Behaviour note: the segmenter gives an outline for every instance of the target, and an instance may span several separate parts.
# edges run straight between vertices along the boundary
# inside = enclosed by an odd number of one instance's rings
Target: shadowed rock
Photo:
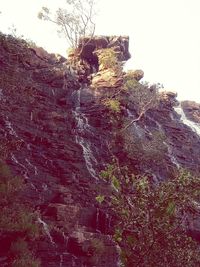
[[[96,50],[108,48],[114,48],[114,49],[119,55],[120,62],[121,61],[125,61],[129,59],[131,57],[129,51],[129,37],[127,36],[112,36],[114,37],[106,36],[95,36],[91,38],[85,38],[81,39],[78,48],[81,52],[80,53],[80,58],[84,59],[90,62],[96,62],[97,58],[94,52]]]
[[[99,178],[99,173],[108,163],[112,163],[113,155],[118,159],[119,163],[127,165],[130,170],[139,173],[152,174],[159,180],[169,179],[172,174],[177,171],[177,165],[192,172],[200,172],[200,137],[181,121],[179,116],[173,108],[176,102],[176,94],[172,92],[165,92],[160,94],[160,105],[155,109],[149,110],[140,121],[130,126],[128,134],[141,142],[150,140],[155,133],[161,133],[166,136],[164,154],[162,160],[151,161],[151,157],[146,165],[139,161],[137,153],[127,156],[127,151],[123,150],[123,140],[117,135],[124,124],[137,117],[134,101],[124,91],[123,98],[123,110],[115,121],[101,104],[102,96],[112,96],[115,88],[119,88],[123,83],[123,73],[118,74],[110,68],[99,70],[97,53],[95,51],[102,51],[113,46],[119,61],[127,60],[130,56],[128,49],[128,37],[96,37],[90,40],[84,39],[85,44],[78,63],[83,69],[69,65],[69,60],[58,59],[41,49],[30,48],[22,42],[11,37],[0,36],[0,102],[1,106],[0,127],[0,153],[15,174],[23,177],[26,182],[26,188],[23,197],[35,207],[40,209],[41,217],[49,227],[49,231],[55,244],[50,242],[49,237],[43,233],[35,245],[36,255],[42,260],[42,267],[72,266],[81,267],[115,267],[119,265],[119,252],[111,234],[114,230],[114,215],[110,213],[109,198],[113,189],[107,182]],[[11,243],[15,234],[1,233],[1,240],[0,263],[7,260],[8,245],[6,239]],[[199,114],[199,104],[184,102],[182,105],[186,113]],[[100,193],[105,196],[106,201],[99,205],[95,198]],[[89,85],[87,76],[93,74],[92,83],[99,90],[92,90]],[[139,80],[143,77],[143,72],[138,70],[133,73],[134,79]],[[199,224],[194,223],[192,230],[199,232]],[[89,171],[92,167],[96,176],[94,178]]]

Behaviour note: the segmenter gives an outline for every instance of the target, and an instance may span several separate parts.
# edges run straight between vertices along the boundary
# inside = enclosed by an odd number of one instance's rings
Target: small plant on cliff
[[[99,196],[95,196],[97,197],[95,198],[98,203],[101,204],[103,203],[101,202],[103,202],[105,197],[103,196],[105,195],[97,195]]]
[[[10,244],[10,251],[7,253],[10,254],[11,262],[11,266],[16,267],[28,266],[39,267],[39,261],[35,260],[31,251],[28,247],[27,241],[34,240],[40,236],[40,230],[38,226],[35,222],[37,217],[31,206],[22,202],[21,194],[25,186],[22,179],[20,177],[12,175],[8,167],[2,162],[0,162],[0,232],[5,233],[14,237],[15,237],[14,242]],[[12,248],[16,242],[16,237],[23,237],[23,243],[26,247],[26,252],[19,254],[15,254]]]
[[[119,113],[120,111],[120,104],[119,100],[115,99],[111,99],[110,98],[106,99],[103,103],[111,112],[115,113]]]
[[[127,89],[129,96],[129,101],[133,102],[135,108],[138,115],[135,119],[131,120],[124,128],[124,130],[128,128],[131,124],[140,120],[148,110],[156,107],[159,103],[159,98],[158,89],[159,89],[156,85],[152,85],[150,86],[147,84],[144,85],[140,83],[130,76],[126,74],[126,80],[125,78],[124,87],[126,91]]]
[[[13,255],[15,255],[14,258],[12,265],[12,267],[39,267],[40,265],[40,261],[34,257],[34,256],[31,252],[26,241],[23,239],[19,238],[18,240],[13,243],[12,242],[11,248],[10,250]]]
[[[149,177],[130,174],[126,168],[121,168],[117,164],[110,165],[102,173],[104,179],[113,183],[113,176],[119,182],[118,191],[114,190],[111,203],[111,206],[116,215],[116,227],[114,237],[121,248],[121,254],[123,266],[130,267],[137,266],[141,267],[168,266],[199,266],[200,262],[199,254],[200,250],[198,244],[188,236],[187,227],[194,213],[194,210],[198,208],[197,202],[199,198],[200,190],[200,179],[192,176],[189,173],[181,171],[174,179],[166,181],[156,185],[152,184]]]
[[[100,55],[98,56],[99,64],[99,68],[102,69],[110,69],[117,73],[115,74],[120,74],[122,71],[122,66],[119,60],[118,59],[116,51],[112,48],[106,48],[96,52]]]
[[[49,21],[57,25],[59,29],[58,32],[63,34],[72,48],[77,48],[78,44],[80,38],[89,37],[93,37],[95,30],[95,24],[93,20],[95,13],[94,8],[95,10],[95,0],[86,0],[82,1],[78,0],[66,0],[66,8],[59,8],[53,16],[48,7],[43,7],[39,13],[37,18],[47,21]]]

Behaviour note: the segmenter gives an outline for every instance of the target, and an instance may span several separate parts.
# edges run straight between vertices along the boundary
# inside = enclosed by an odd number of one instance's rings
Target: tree
[[[49,21],[57,25],[59,29],[58,32],[63,33],[67,40],[69,44],[72,48],[77,48],[80,38],[89,37],[93,37],[95,30],[95,23],[93,22],[93,18],[95,14],[94,8],[95,6],[95,0],[83,0],[85,1],[77,0],[66,0],[66,8],[59,8],[54,16],[50,11],[49,8],[45,7],[44,6],[38,15],[38,18],[44,20]]]
[[[200,179],[189,174],[189,173],[181,171],[174,179],[162,182],[156,185],[151,183],[150,178],[142,176],[134,175],[129,173],[127,168],[120,168],[118,164],[114,164],[109,166],[100,174],[103,178],[111,183],[114,188],[111,202],[111,206],[116,216],[116,227],[114,237],[121,248],[121,254],[124,266],[129,267],[135,266],[144,267],[159,267],[164,266],[169,267],[173,266],[177,267],[186,266],[199,266],[200,262],[199,251],[199,245],[188,236],[187,229],[188,222],[192,216],[196,208],[197,211],[200,186]]]
[[[139,121],[145,114],[148,110],[154,108],[158,105],[159,101],[159,96],[158,92],[160,86],[155,84],[150,86],[149,85],[148,83],[142,84],[132,77],[132,73],[128,71],[124,78],[125,79],[124,86],[126,90],[130,93],[129,96],[130,101],[134,103],[138,117],[130,121],[122,130],[123,131],[125,130],[134,123]]]

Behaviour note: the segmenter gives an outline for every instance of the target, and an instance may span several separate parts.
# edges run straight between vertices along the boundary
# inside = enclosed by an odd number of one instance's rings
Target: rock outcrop
[[[108,69],[97,72],[92,79],[92,84],[90,85],[94,88],[117,88],[123,85],[123,77],[119,75],[118,75],[111,69]]]
[[[113,48],[114,50],[117,54],[120,61],[126,61],[130,58],[129,47],[129,37],[127,36],[112,36],[114,37],[106,36],[95,36],[92,38],[84,38],[80,40],[79,48],[77,48],[81,51],[80,53],[80,57],[90,62],[91,63],[97,63],[97,58],[94,52],[97,50],[109,48]]]
[[[186,116],[188,119],[200,124],[200,104],[197,103],[193,101],[182,101],[181,104],[182,107],[186,115]]]
[[[130,78],[137,80],[135,81],[140,81],[144,76],[144,72],[141,70],[133,70],[135,71],[130,71],[124,75],[125,80],[127,76]]]
[[[120,99],[122,106],[117,115],[117,120],[113,119],[113,113],[99,100],[106,95],[110,96],[123,85],[124,73],[117,74],[109,68],[99,67],[98,52],[113,47],[119,61],[127,60],[130,56],[128,49],[128,37],[98,37],[81,40],[85,47],[80,46],[80,57],[78,63],[72,64],[72,57],[68,60],[62,57],[48,54],[42,49],[28,47],[26,43],[13,38],[0,35],[0,100],[1,106],[0,129],[0,158],[4,160],[16,175],[22,176],[26,183],[25,198],[35,209],[40,210],[38,222],[41,226],[43,233],[37,242],[36,251],[37,256],[41,259],[42,267],[72,266],[79,267],[115,267],[120,266],[119,249],[112,237],[114,230],[114,217],[106,201],[100,205],[95,199],[101,191],[106,197],[114,190],[103,180],[99,178],[99,173],[115,156],[121,164],[126,164],[133,171],[150,175],[158,181],[168,178],[177,172],[177,168],[185,168],[194,173],[200,173],[200,135],[182,119],[181,113],[176,110],[177,105],[176,94],[169,92],[161,94],[159,105],[155,108],[149,109],[137,123],[132,123],[126,132],[132,141],[137,140],[138,144],[148,144],[157,133],[165,137],[165,141],[160,141],[159,146],[150,152],[155,154],[155,160],[148,156],[144,159],[136,150],[126,151],[124,144],[126,140],[119,130],[125,125],[138,116],[134,101],[130,99],[127,91],[123,91]],[[182,103],[183,110],[188,118],[198,122],[194,117],[199,115],[199,105],[192,103]],[[8,266],[8,260],[6,251],[0,249],[0,266]],[[143,77],[144,73],[140,70],[133,72],[134,78],[137,82]],[[4,247],[3,237],[4,233],[0,233],[1,246]],[[199,230],[194,235],[199,235]]]
[[[160,100],[163,104],[164,102],[164,105],[167,105],[172,107],[178,105],[178,102],[176,98],[177,97],[177,93],[170,91],[162,91],[161,93],[160,91],[159,97],[160,95]]]

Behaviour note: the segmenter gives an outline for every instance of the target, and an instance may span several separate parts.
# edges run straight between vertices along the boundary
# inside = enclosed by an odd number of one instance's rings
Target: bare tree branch
[[[56,12],[55,18],[53,18],[48,8],[43,7],[41,12],[39,12],[38,17],[40,19],[46,20],[58,25],[60,32],[63,32],[68,42],[73,48],[77,48],[79,40],[87,36],[91,38],[93,37],[95,30],[95,23],[93,22],[94,10],[94,6],[95,0],[89,0],[91,1],[86,0],[80,1],[82,0],[72,0],[70,1],[66,1],[68,9],[59,8]],[[84,44],[85,46],[91,39]],[[82,53],[82,48],[81,51]]]
[[[149,107],[153,101],[153,99],[150,100],[150,101],[143,106],[139,115],[136,119],[134,119],[129,123],[122,129],[122,133],[124,131],[134,123],[140,120],[148,110],[149,108]]]

